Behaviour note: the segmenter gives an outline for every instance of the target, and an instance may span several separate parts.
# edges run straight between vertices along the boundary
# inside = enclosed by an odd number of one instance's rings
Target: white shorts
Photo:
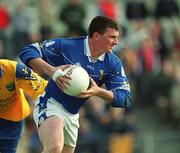
[[[45,101],[41,102],[41,97],[39,97],[36,101],[34,110],[33,115],[37,128],[40,126],[41,122],[51,116],[55,116],[59,117],[64,120],[64,143],[67,145],[74,147],[76,146],[77,139],[78,135],[79,121],[79,114],[72,114],[68,112],[64,109],[62,105],[52,98],[50,98]]]

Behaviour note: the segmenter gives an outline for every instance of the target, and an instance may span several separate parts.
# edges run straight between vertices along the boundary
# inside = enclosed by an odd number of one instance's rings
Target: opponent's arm
[[[47,84],[47,81],[34,72],[32,71],[33,70],[27,67],[23,64],[17,63],[16,66],[16,71],[15,69],[16,75],[16,79],[15,84],[16,82],[16,87],[20,89],[23,89],[24,92],[33,99],[34,99],[39,95],[43,93],[45,88]]]

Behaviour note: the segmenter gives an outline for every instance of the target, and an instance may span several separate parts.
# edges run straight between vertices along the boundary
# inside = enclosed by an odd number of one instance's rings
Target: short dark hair
[[[88,32],[88,36],[91,38],[92,37],[94,32],[99,32],[97,33],[103,34],[107,29],[108,28],[112,28],[117,30],[118,32],[119,30],[118,26],[117,24],[114,20],[109,17],[105,16],[97,16],[93,18],[89,26]]]

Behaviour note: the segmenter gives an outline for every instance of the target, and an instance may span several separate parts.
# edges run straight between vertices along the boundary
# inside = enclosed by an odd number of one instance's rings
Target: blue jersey
[[[78,38],[59,38],[53,39],[40,43],[36,43],[29,45],[25,46],[20,52],[19,56],[22,62],[26,64],[30,59],[37,58],[41,58],[50,64],[54,66],[58,66],[68,64],[76,64],[82,66],[94,80],[97,84],[99,86],[105,85],[108,90],[112,90],[114,95],[114,99],[112,103],[112,107],[122,107],[126,108],[131,106],[132,102],[129,83],[124,71],[122,64],[119,58],[112,53],[108,53],[101,55],[98,59],[94,61],[91,59],[89,47],[88,42],[88,37],[80,37]],[[59,89],[54,81],[50,78],[45,90],[46,94],[44,98],[48,98],[53,97],[57,101],[63,105],[66,110],[75,115],[79,110],[81,106],[85,103],[87,99],[83,99],[71,96],[64,93]]]

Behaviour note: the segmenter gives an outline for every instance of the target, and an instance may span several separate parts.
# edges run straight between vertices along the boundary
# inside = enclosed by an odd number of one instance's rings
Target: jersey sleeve
[[[19,57],[23,63],[25,63],[28,67],[28,61],[35,58],[41,58],[48,63],[55,66],[55,62],[53,61],[58,61],[59,55],[59,51],[61,48],[60,43],[61,45],[61,43],[60,39],[52,39],[40,43],[38,42],[25,46],[21,51],[20,49]]]
[[[24,65],[25,64],[18,63],[16,66],[16,86],[22,89],[23,89],[24,92],[33,99],[34,99],[39,95],[43,93],[45,88],[47,84],[47,81],[45,80],[35,73],[29,68]]]
[[[108,77],[107,80],[105,84],[106,84],[107,89],[112,90],[112,91],[114,95],[114,99],[112,105],[114,107],[120,107],[129,108],[132,104],[132,96],[130,90],[130,85],[127,77],[124,71],[124,69],[120,61],[117,61],[113,66],[111,70],[113,70],[112,71]]]

